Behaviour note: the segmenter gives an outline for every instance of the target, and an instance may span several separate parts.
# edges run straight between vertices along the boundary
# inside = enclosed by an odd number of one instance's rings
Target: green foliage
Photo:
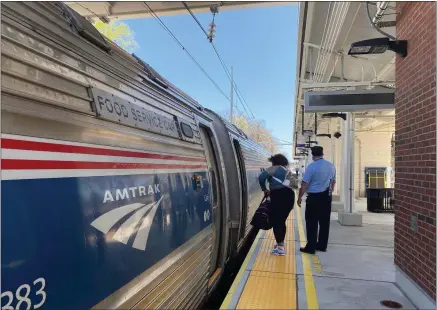
[[[93,24],[99,32],[125,50],[130,53],[132,53],[140,47],[134,38],[135,34],[130,28],[127,24],[121,22],[111,23],[107,24],[99,20]]]

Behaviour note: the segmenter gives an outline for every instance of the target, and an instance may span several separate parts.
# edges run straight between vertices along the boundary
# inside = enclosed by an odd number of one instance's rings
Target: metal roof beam
[[[323,83],[301,83],[301,87],[302,89],[323,88],[334,88],[349,87],[370,86],[385,86],[394,85],[396,81],[392,81],[376,82],[369,81],[367,82],[339,82],[329,83],[331,82]]]
[[[103,17],[109,20],[120,20],[152,17],[149,10],[142,2],[126,1],[104,2],[96,2],[86,1],[82,2],[66,1],[66,4],[78,13],[86,18],[93,20]],[[221,2],[217,1],[213,2],[203,1],[191,1],[187,3],[194,13],[209,13],[212,6],[220,6],[220,11],[231,10],[238,10],[262,7],[269,7],[274,6],[296,4],[296,2],[262,1],[229,1]],[[152,1],[147,2],[158,16],[181,15],[189,13],[181,2],[163,1]]]
[[[362,132],[371,132],[378,129],[387,128],[392,129],[390,130],[395,131],[395,126],[394,121],[392,122],[379,122],[371,124],[369,124],[360,128],[359,130]]]
[[[395,116],[393,115],[360,115],[355,115],[355,119],[382,119],[391,120],[389,121],[395,120]]]
[[[389,73],[395,69],[395,64],[396,56],[393,56],[392,60],[381,69],[376,78],[378,80],[382,80],[383,77],[388,73]]]

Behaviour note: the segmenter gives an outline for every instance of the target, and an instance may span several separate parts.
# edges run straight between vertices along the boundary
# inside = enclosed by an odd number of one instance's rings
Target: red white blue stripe
[[[151,152],[90,144],[11,135],[2,135],[2,158],[1,163],[3,180],[20,179],[53,178],[97,176],[145,174],[184,172],[198,172],[208,170],[205,157],[199,157]]]

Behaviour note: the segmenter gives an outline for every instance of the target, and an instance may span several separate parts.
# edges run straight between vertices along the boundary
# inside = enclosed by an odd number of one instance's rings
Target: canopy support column
[[[355,193],[354,192],[355,176],[354,171],[355,162],[354,158],[355,138],[355,121],[352,113],[348,112],[343,128],[344,136],[343,152],[344,164],[343,179],[341,183],[343,196],[344,209],[338,211],[338,221],[345,226],[362,226],[362,214],[354,212]]]

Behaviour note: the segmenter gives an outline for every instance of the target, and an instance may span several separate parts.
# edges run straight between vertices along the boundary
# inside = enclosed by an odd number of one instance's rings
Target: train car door
[[[241,195],[241,216],[240,221],[239,242],[244,238],[246,227],[248,209],[247,188],[247,180],[246,175],[245,164],[243,155],[239,141],[237,139],[233,139],[233,142],[238,162],[239,172],[240,177]]]
[[[208,286],[213,285],[215,281],[221,273],[220,265],[221,257],[220,249],[222,240],[221,241],[222,218],[220,193],[219,184],[219,175],[216,154],[212,141],[212,132],[205,127],[200,126],[200,131],[207,159],[208,171],[210,186],[210,191],[212,207],[212,220],[213,232],[212,243],[211,268],[210,280]]]

